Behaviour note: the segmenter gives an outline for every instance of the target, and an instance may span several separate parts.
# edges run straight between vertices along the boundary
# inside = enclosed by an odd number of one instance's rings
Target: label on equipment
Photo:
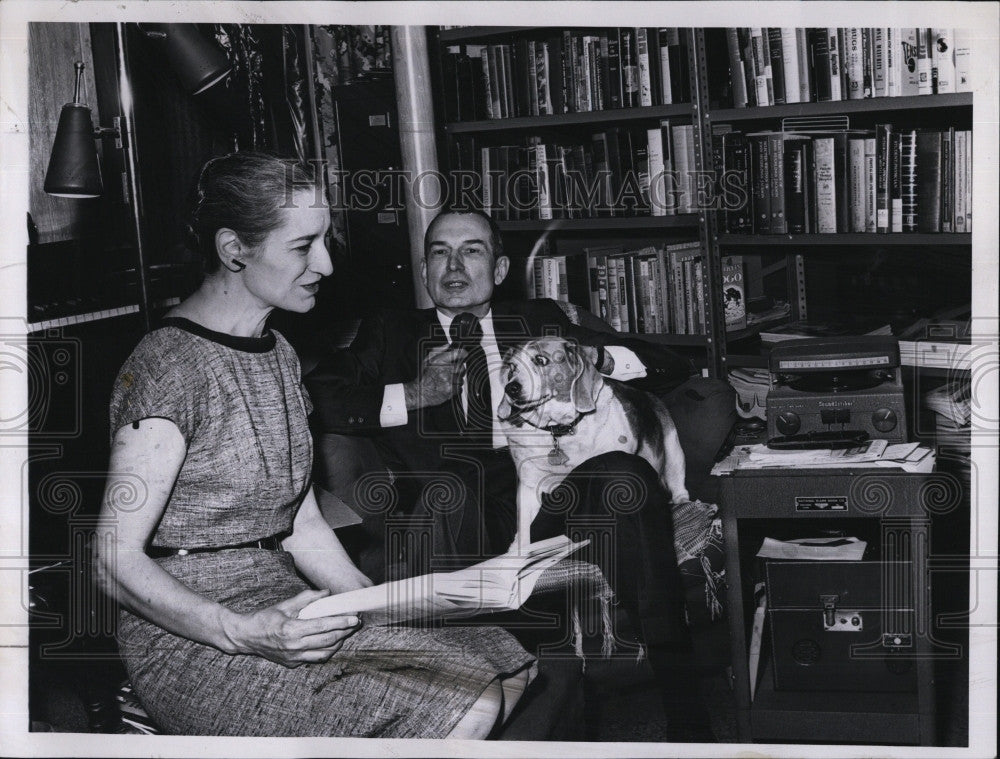
[[[846,496],[814,496],[812,497],[795,497],[795,507],[796,511],[848,511],[848,502]]]
[[[814,358],[810,359],[787,359],[779,360],[779,369],[842,369],[889,365],[889,356],[878,356],[876,357],[867,357],[849,358],[845,357],[825,359]]]

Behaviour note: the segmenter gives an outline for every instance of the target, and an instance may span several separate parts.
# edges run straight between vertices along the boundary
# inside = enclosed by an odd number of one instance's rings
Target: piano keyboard
[[[38,322],[31,322],[28,326],[29,333],[43,332],[49,329],[78,325],[89,322],[134,314],[140,312],[139,304],[125,306],[46,320]],[[153,304],[152,308],[167,308],[179,303],[181,298],[173,297]]]

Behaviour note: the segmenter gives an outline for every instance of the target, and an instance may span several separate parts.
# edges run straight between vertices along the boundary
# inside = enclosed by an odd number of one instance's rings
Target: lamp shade
[[[101,196],[103,187],[95,140],[95,133],[90,109],[86,105],[78,103],[67,103],[62,109],[44,183],[45,192],[59,197],[88,198]]]
[[[229,72],[231,67],[225,56],[203,36],[195,24],[163,24],[158,27],[165,35],[165,46],[169,63],[176,73],[184,89],[191,94],[199,94],[224,78]]]

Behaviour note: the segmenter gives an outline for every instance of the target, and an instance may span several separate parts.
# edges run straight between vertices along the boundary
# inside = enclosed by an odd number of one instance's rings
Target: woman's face
[[[325,242],[325,237],[330,225],[329,207],[325,204],[317,206],[313,190],[302,190],[294,194],[292,207],[280,210],[284,222],[273,230],[246,260],[246,268],[243,272],[243,280],[249,292],[266,308],[272,307],[294,312],[306,312],[314,306],[320,280],[332,273],[333,268]]]

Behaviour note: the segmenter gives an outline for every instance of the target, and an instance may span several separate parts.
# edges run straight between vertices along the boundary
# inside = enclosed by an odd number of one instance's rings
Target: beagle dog
[[[497,415],[507,438],[518,475],[518,529],[515,543],[527,544],[530,524],[540,510],[542,494],[554,491],[570,471],[588,459],[608,452],[621,451],[641,456],[652,465],[675,505],[691,500],[684,482],[685,461],[674,423],[662,400],[601,374],[593,363],[592,349],[562,338],[546,337],[527,342],[505,354],[502,372],[506,390]]]

